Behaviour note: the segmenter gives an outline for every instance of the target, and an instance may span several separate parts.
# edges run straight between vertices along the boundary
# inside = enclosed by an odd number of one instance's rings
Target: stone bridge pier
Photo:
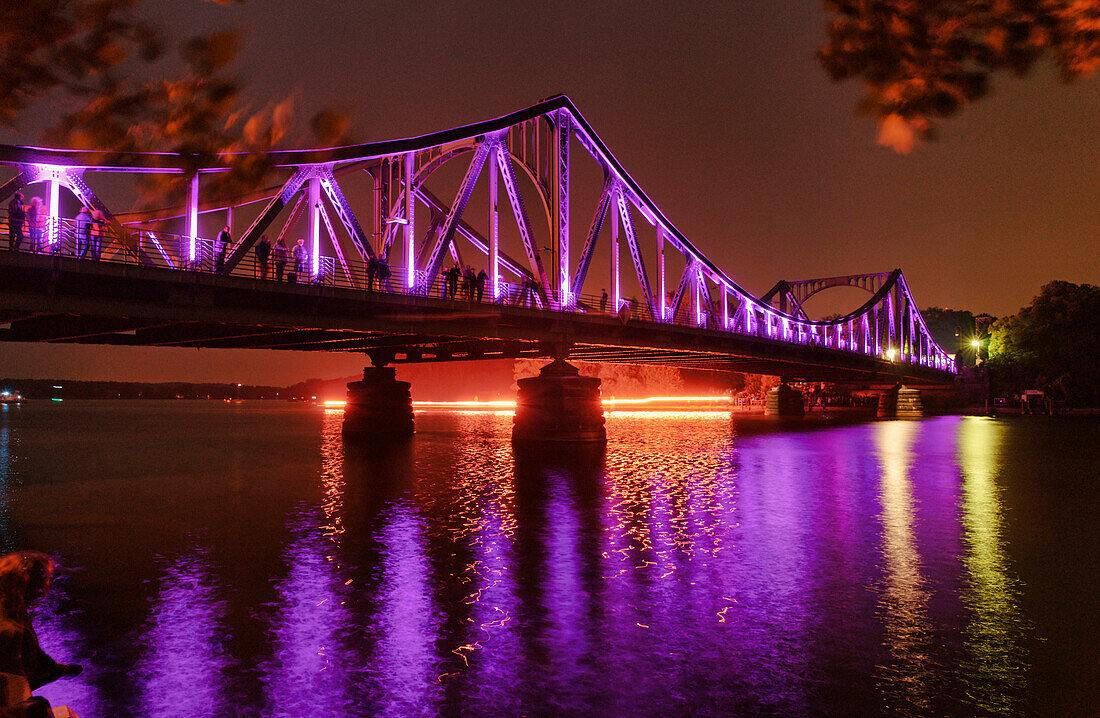
[[[802,392],[790,386],[785,378],[781,378],[780,385],[769,391],[766,396],[765,414],[769,416],[781,416],[785,417],[798,416],[803,416],[805,412],[803,396]]]
[[[918,418],[924,415],[923,405],[920,390],[898,384],[897,386],[884,390],[880,393],[877,414],[878,418]]]
[[[366,439],[382,437],[393,438],[410,436],[415,432],[410,388],[411,383],[396,380],[396,368],[385,365],[392,360],[392,356],[371,355],[372,366],[364,368],[363,380],[348,383],[342,431],[345,437]]]
[[[606,443],[605,419],[600,388],[601,380],[595,377],[581,376],[578,369],[559,357],[542,368],[538,376],[518,380],[517,404],[513,428],[513,441],[519,443]]]

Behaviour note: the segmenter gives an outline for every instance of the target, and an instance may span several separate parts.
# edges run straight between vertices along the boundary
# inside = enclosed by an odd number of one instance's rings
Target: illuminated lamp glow
[[[980,346],[980,340],[976,339],[975,339],[971,341],[971,346],[975,348],[981,347]]]
[[[896,349],[890,348],[885,351],[885,356],[888,361],[893,362],[896,356]]]

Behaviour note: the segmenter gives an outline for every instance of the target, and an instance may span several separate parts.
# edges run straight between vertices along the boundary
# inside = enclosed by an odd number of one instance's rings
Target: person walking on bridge
[[[77,258],[85,259],[89,251],[89,247],[92,219],[90,211],[87,206],[82,205],[75,219],[76,249]]]
[[[283,281],[285,268],[288,261],[288,250],[284,243],[283,238],[279,237],[272,251],[272,257],[276,274],[275,279],[280,282]]]
[[[476,276],[471,265],[467,265],[463,273],[463,290],[467,300],[471,302],[474,300],[474,290],[476,282]]]
[[[266,235],[263,235],[255,247],[255,254],[261,280],[266,280],[268,277],[268,263],[271,253],[272,247]]]
[[[102,253],[107,235],[106,227],[107,223],[106,217],[102,210],[97,209],[92,212],[92,222],[89,243],[89,257],[95,260],[99,260]]]
[[[26,211],[26,222],[30,237],[30,249],[32,252],[39,251],[44,248],[42,239],[43,237],[43,228],[47,220],[42,210],[43,203],[41,198],[36,196],[31,198],[29,205]]]
[[[228,249],[232,242],[230,227],[226,224],[217,236],[215,244],[215,272],[221,275],[224,271],[224,267]]]
[[[17,191],[8,206],[9,251],[19,251],[24,237],[23,233],[26,216],[26,212],[23,203],[24,196],[21,191]]]
[[[481,269],[477,275],[475,281],[476,301],[482,302],[485,289],[488,278],[488,276],[484,269]]]
[[[309,255],[304,245],[304,239],[299,239],[293,250],[293,254],[295,262],[295,282],[299,282],[306,272]]]
[[[453,300],[457,296],[459,278],[462,273],[456,262],[445,272],[446,286],[446,296]]]
[[[372,292],[379,268],[379,260],[374,255],[368,258],[367,267],[367,291]]]

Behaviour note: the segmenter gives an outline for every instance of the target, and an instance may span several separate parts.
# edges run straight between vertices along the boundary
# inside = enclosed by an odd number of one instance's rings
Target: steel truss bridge
[[[22,251],[0,253],[0,340],[363,352],[379,363],[546,356],[776,374],[795,379],[945,383],[954,380],[955,362],[932,340],[901,271],[779,283],[759,299],[741,287],[680,232],[626,171],[567,97],[559,95],[504,117],[414,138],[319,150],[273,152],[264,157],[282,184],[230,202],[203,201],[202,187],[227,168],[212,165],[187,178],[188,158],[169,154],[114,154],[0,145],[0,163],[15,168],[15,175],[0,187],[0,203],[4,208],[17,190],[43,183],[49,202],[27,223]],[[177,175],[188,188],[186,206],[155,213],[114,215],[91,185],[139,181],[148,174]],[[293,241],[302,234],[308,257],[292,283],[262,274],[252,250],[263,235]],[[857,286],[870,295],[861,306],[841,317],[815,321],[802,310],[807,298],[831,286]],[[489,275],[481,298],[449,297],[442,270],[476,263]],[[234,212],[249,223],[218,263],[216,241],[199,224],[233,224]],[[60,211],[61,188],[102,216],[90,229]],[[8,240],[10,219],[0,213],[0,236]],[[580,162],[587,162],[588,184],[575,178]],[[571,220],[582,204],[589,210],[575,228]]]

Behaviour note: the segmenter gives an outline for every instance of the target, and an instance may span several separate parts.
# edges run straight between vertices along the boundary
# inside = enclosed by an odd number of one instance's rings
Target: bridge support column
[[[352,438],[399,437],[410,436],[414,433],[414,425],[410,389],[410,383],[396,380],[396,368],[383,366],[365,367],[363,380],[349,383],[343,423],[343,435]]]
[[[786,382],[782,382],[779,386],[769,391],[766,396],[765,414],[775,416],[804,416],[803,396],[801,392],[790,387]]]
[[[876,415],[880,418],[893,418],[897,415],[898,396],[900,388],[900,385],[882,391],[879,395],[878,407]]]
[[[922,398],[919,390],[899,385],[883,391],[880,395],[877,416],[881,418],[918,418],[924,415]]]
[[[924,415],[922,399],[920,391],[914,388],[902,386],[899,390],[897,395],[896,416],[900,418],[918,418]]]
[[[527,443],[601,443],[606,441],[606,434],[600,388],[600,378],[580,376],[579,369],[558,358],[541,369],[539,376],[518,380],[517,408],[514,418],[513,441]]]

